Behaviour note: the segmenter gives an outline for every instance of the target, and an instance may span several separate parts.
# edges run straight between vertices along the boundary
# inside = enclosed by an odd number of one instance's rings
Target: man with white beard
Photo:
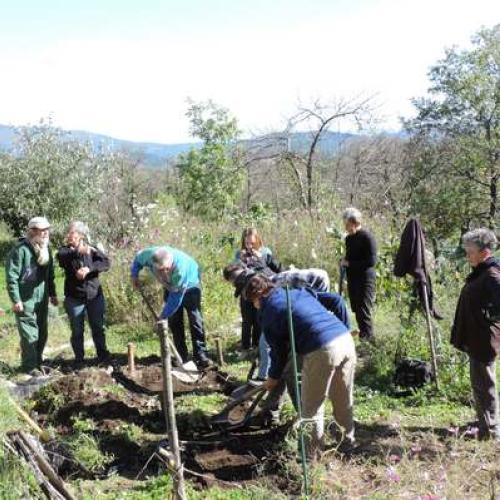
[[[53,261],[49,246],[49,231],[50,225],[46,217],[34,217],[29,221],[26,236],[20,239],[8,256],[6,266],[6,278],[8,294],[13,304],[12,309],[16,317],[16,321],[20,336],[21,354],[22,359],[21,369],[36,376],[41,368],[43,352],[47,340],[48,330],[47,320],[49,299],[54,306],[58,304],[55,286]]]

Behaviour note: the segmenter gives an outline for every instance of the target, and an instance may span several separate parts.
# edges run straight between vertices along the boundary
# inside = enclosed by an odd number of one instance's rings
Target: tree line
[[[161,172],[144,168],[139,157],[123,152],[117,153],[76,141],[46,121],[35,127],[23,127],[18,130],[16,150],[0,154],[0,218],[18,235],[31,215],[42,212],[57,224],[64,224],[71,218],[82,217],[99,230],[101,238],[114,243],[125,241],[139,230],[153,205],[170,194],[186,212],[203,218],[238,217],[242,214],[268,216],[294,210],[307,211],[315,217],[346,205],[356,205],[373,216],[384,217],[393,225],[411,215],[420,217],[432,240],[459,236],[472,227],[486,225],[493,229],[498,228],[500,161],[500,25],[478,30],[467,49],[451,48],[428,72],[430,85],[426,96],[413,99],[415,117],[403,119],[401,134],[371,133],[376,120],[375,99],[366,97],[300,104],[282,129],[243,140],[237,119],[226,109],[213,102],[188,102],[187,115],[193,136],[201,141],[201,146],[177,158]],[[346,136],[330,151],[320,146],[327,134],[341,128],[360,131],[357,135]],[[306,129],[310,138],[300,147],[293,147],[294,133]]]

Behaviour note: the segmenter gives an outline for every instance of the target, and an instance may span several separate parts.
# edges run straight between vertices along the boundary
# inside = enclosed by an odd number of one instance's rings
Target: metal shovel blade
[[[238,387],[231,392],[230,397],[235,400],[241,399],[243,397],[250,391],[256,387],[257,386],[250,384],[252,383],[246,383]]]
[[[219,425],[228,425],[232,427],[237,427],[245,424],[249,420],[257,405],[267,391],[264,387],[254,387],[239,398],[228,403],[222,411],[211,418],[211,423]],[[240,421],[231,421],[230,417],[230,413],[232,410],[246,401],[251,399],[256,396],[250,407]]]
[[[196,365],[193,361],[185,362],[181,367],[174,367],[171,372],[173,377],[180,381],[184,383],[197,383],[199,380],[201,374]]]

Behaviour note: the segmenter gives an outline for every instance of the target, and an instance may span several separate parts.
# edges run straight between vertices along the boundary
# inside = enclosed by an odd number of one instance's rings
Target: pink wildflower
[[[386,469],[386,475],[388,480],[392,482],[399,482],[401,479],[394,467],[390,466]]]

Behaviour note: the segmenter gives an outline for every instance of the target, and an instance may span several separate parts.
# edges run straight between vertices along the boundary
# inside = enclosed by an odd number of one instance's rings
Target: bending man
[[[137,253],[131,267],[131,277],[134,288],[138,289],[140,285],[139,274],[142,268],[147,267],[164,287],[164,305],[161,315],[161,319],[168,319],[169,328],[172,332],[175,345],[183,361],[187,362],[189,358],[185,335],[183,309],[187,312],[191,336],[194,362],[201,368],[207,368],[211,363],[207,355],[203,322],[201,311],[201,293],[200,272],[198,264],[192,257],[181,251],[169,246],[152,246]]]

